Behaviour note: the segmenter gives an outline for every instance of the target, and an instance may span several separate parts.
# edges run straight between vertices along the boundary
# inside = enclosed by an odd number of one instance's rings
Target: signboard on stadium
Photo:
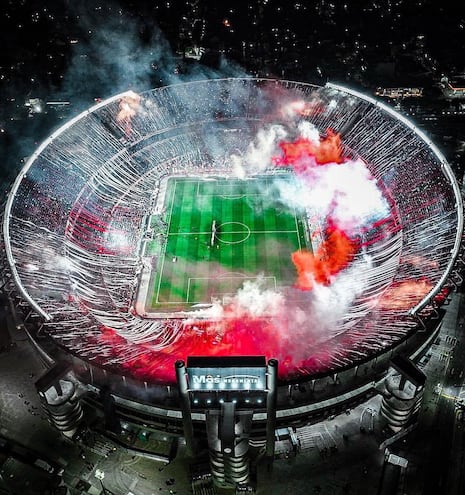
[[[248,356],[243,357],[191,357],[187,359],[187,365],[186,369],[188,378],[189,390],[194,391],[266,391],[266,365],[264,357]]]

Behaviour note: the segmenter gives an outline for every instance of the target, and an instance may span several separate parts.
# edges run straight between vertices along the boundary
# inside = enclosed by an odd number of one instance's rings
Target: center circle
[[[217,227],[217,231],[215,237],[218,241],[224,244],[238,244],[244,242],[249,238],[251,233],[250,228],[246,225],[240,222],[226,222],[221,224]]]

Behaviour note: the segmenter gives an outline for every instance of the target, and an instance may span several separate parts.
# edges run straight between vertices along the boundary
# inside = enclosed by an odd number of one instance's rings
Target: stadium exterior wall
[[[439,310],[436,317],[425,322],[422,332],[414,331],[401,342],[372,358],[341,371],[303,379],[292,384],[278,384],[277,417],[277,427],[297,427],[318,422],[328,417],[340,414],[380,393],[392,358],[399,353],[410,358],[417,363],[427,351],[436,338],[441,327],[444,310]],[[102,405],[98,397],[100,390],[104,387],[108,388],[115,399],[116,410],[121,420],[160,431],[167,431],[183,436],[182,417],[177,388],[172,386],[152,384],[119,374],[85,361],[56,346],[53,340],[42,337],[37,338],[29,325],[28,336],[46,365],[51,366],[57,362],[69,362],[73,368],[75,377],[81,382],[81,399],[90,407],[100,410]],[[263,439],[266,429],[266,411],[257,409],[253,414],[252,436]],[[204,432],[206,416],[200,405],[192,414],[194,426],[197,433]]]

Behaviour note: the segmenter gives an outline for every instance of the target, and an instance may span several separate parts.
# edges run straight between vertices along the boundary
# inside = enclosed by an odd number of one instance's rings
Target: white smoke
[[[283,181],[279,184],[279,195],[281,201],[290,207],[305,209],[317,213],[320,218],[326,218],[330,217],[335,224],[350,235],[357,233],[364,226],[368,226],[389,215],[389,206],[377,185],[377,181],[372,177],[365,163],[361,159],[347,161],[341,164],[332,163],[321,166],[315,165],[308,168],[305,175],[298,177],[294,183],[287,183]]]
[[[279,333],[275,336],[281,343],[282,354],[281,358],[292,355],[293,363],[308,357],[309,347],[328,340],[349,329],[354,325],[354,321],[358,321],[370,311],[375,300],[362,306],[357,305],[357,298],[364,293],[370,282],[368,273],[370,268],[369,260],[364,257],[360,257],[346,270],[342,272],[328,285],[315,284],[312,290],[303,292],[297,289],[293,289],[287,294],[283,312],[274,318],[274,326]],[[357,318],[353,318],[355,311]]]
[[[262,276],[252,280],[246,280],[243,284],[242,288],[239,289],[235,295],[225,301],[226,303],[230,303],[234,309],[235,316],[242,316],[246,315],[254,318],[266,316],[275,316],[282,313],[283,307],[285,301],[283,295],[275,290],[270,289],[265,287],[265,280]]]
[[[130,89],[140,92],[156,87],[188,81],[226,77],[246,77],[246,70],[234,62],[218,52],[218,63],[212,66],[202,63],[202,59],[197,63],[185,63],[175,51],[155,17],[140,19],[132,14],[130,8],[103,9],[107,14],[102,18],[102,10],[93,8],[86,2],[66,2],[67,14],[79,20],[80,29],[87,34],[80,37],[79,43],[73,44],[68,65],[65,72],[61,86],[62,98],[72,98],[74,108],[81,105],[84,110],[95,97],[106,98]],[[203,95],[197,95],[200,102]]]
[[[313,124],[307,121],[302,121],[298,123],[298,129],[300,136],[312,142],[317,143],[318,143],[320,138],[318,130]]]
[[[277,152],[277,144],[287,136],[287,131],[283,126],[277,125],[273,125],[268,128],[259,130],[254,141],[250,143],[244,155],[233,155],[230,157],[233,171],[236,177],[243,179],[247,176],[258,174],[269,168],[272,158]]]
[[[185,321],[188,324],[200,319],[207,319],[213,321],[220,321],[225,318],[247,318],[276,317],[282,314],[285,307],[285,298],[283,294],[277,290],[266,287],[266,279],[261,274],[258,278],[245,280],[241,287],[233,294],[223,297],[222,300],[218,299],[213,299],[209,307],[199,309],[189,312],[193,317]]]

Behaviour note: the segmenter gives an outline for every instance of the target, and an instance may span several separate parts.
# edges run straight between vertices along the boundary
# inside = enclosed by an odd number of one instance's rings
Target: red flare
[[[285,105],[283,112],[285,115],[290,112],[306,117],[318,114],[323,112],[325,107],[322,101],[318,100],[307,101],[301,100],[295,100]]]
[[[132,131],[132,119],[137,113],[140,107],[140,103],[141,97],[136,93],[132,91],[128,91],[121,99],[119,103],[119,109],[118,113],[116,117],[117,122],[124,124],[126,134],[130,135]]]
[[[123,344],[127,341],[122,337],[113,329],[109,327],[103,326],[100,327],[101,333],[99,339],[101,342],[113,344],[114,345]]]
[[[263,354],[263,349],[267,350],[267,358],[280,356],[280,341],[278,329],[274,325],[272,321],[265,319],[247,317],[229,318],[218,321],[199,321],[186,325],[180,338],[159,353],[154,353],[148,350],[146,354],[141,354],[124,364],[138,378],[175,382],[174,362],[178,359],[186,359],[190,355],[204,356],[259,355]]]
[[[296,286],[302,290],[309,290],[313,289],[315,283],[325,285],[331,284],[331,277],[335,275],[347,266],[352,260],[358,248],[358,243],[353,241],[342,231],[334,228],[328,230],[326,239],[319,248],[315,254],[305,250],[300,250],[292,253],[292,260],[297,270],[298,275]]]
[[[313,157],[318,165],[322,165],[330,163],[337,163],[339,164],[343,162],[341,140],[340,134],[336,133],[332,129],[328,129],[326,136],[321,137],[318,142],[311,141],[305,138],[299,137],[295,142],[283,142],[279,145],[283,152],[284,156],[279,158],[274,158],[275,165],[284,166],[289,165],[300,168],[302,167],[301,161],[308,157]]]
[[[447,287],[443,287],[439,293],[434,297],[435,302],[439,305],[440,305],[444,304],[451,291],[451,288],[446,286]]]
[[[433,286],[431,282],[425,278],[422,278],[417,280],[406,280],[398,283],[392,286],[388,290],[379,301],[379,307],[384,310],[407,310],[419,302],[428,292],[432,290]]]

